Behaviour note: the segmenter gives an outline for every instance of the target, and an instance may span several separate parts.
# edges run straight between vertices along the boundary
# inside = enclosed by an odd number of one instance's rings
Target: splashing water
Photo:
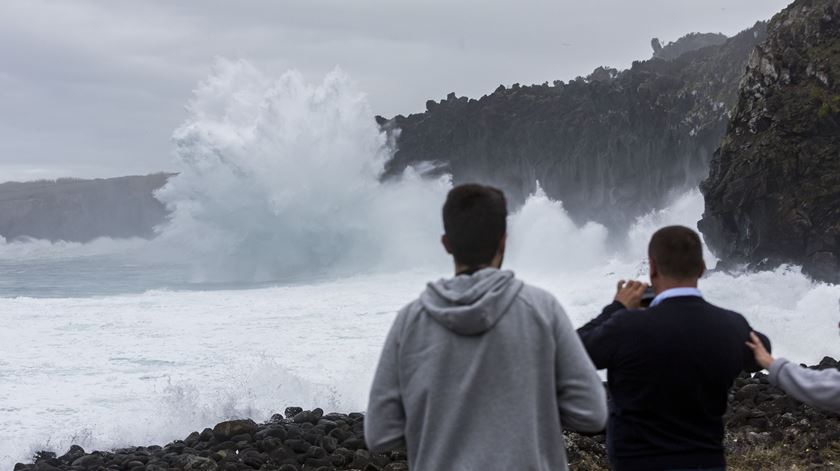
[[[439,254],[431,254],[415,242],[439,231],[438,213],[420,210],[442,204],[447,183],[422,181],[415,175],[406,175],[400,183],[380,184],[378,177],[391,150],[373,119],[363,94],[355,90],[347,75],[339,70],[329,73],[320,85],[307,85],[298,72],[289,72],[273,82],[245,62],[220,61],[213,76],[199,86],[189,107],[190,117],[174,134],[177,155],[181,166],[179,173],[156,195],[174,212],[169,226],[162,228],[161,242],[186,248],[197,262],[198,277],[246,281],[276,280],[313,272],[347,273],[395,263],[416,266]]]

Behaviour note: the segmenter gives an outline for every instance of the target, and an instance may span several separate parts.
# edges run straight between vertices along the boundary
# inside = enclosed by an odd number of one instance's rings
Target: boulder
[[[258,430],[258,426],[253,420],[247,419],[240,420],[233,420],[217,424],[213,429],[213,433],[215,438],[220,441],[224,441],[236,436],[244,434],[248,435],[252,435]]]

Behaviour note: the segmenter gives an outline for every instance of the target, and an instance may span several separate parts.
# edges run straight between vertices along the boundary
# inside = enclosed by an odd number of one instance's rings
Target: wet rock
[[[295,423],[310,423],[314,425],[320,420],[323,415],[323,409],[317,408],[311,411],[302,411],[298,413],[292,418]]]
[[[68,452],[61,456],[59,460],[66,463],[71,463],[75,460],[86,454],[83,448],[77,445],[72,445],[68,451]]]
[[[214,471],[218,469],[217,463],[213,460],[209,458],[205,458],[191,455],[185,455],[185,459],[179,463],[182,469],[189,471]]]
[[[248,418],[243,420],[234,420],[220,423],[213,428],[214,437],[219,440],[228,440],[235,436],[243,434],[250,436],[258,430],[257,424]]]
[[[188,446],[194,446],[199,443],[200,439],[201,439],[201,435],[199,432],[195,431],[190,434],[186,439],[185,437],[184,443]]]
[[[40,451],[36,452],[33,458],[36,464],[42,461],[53,460],[57,458],[56,453],[48,451]]]
[[[71,464],[76,467],[87,468],[94,468],[100,466],[104,464],[104,459],[100,455],[96,454],[92,454],[88,455],[84,455],[76,459]]]
[[[296,415],[304,411],[303,410],[303,409],[299,407],[287,407],[285,410],[285,417],[288,418],[292,418]]]

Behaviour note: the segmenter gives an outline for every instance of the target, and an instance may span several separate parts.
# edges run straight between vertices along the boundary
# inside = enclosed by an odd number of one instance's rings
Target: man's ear
[[[705,263],[705,261],[703,261],[698,278],[702,278],[702,277],[705,273],[707,269],[707,267]]]
[[[499,246],[497,251],[500,253],[504,254],[504,253],[506,249],[507,233],[505,233],[502,237],[500,241]]]
[[[649,256],[649,271],[651,280],[658,276],[658,269],[657,269],[655,261],[651,258]]]
[[[452,253],[452,249],[447,236],[446,234],[445,234],[441,236],[441,242],[445,249],[447,253],[451,255]]]

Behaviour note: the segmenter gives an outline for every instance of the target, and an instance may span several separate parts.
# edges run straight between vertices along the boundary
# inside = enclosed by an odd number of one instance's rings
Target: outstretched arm
[[[753,332],[747,344],[754,354],[755,360],[760,367],[768,369],[770,382],[798,400],[816,407],[840,413],[840,371],[831,369],[818,371],[804,368],[794,364],[783,358],[774,359],[764,345],[763,339]]]
[[[773,361],[769,368],[769,381],[773,384],[798,400],[815,407],[831,411],[840,414],[840,371],[835,369],[817,370],[808,369],[792,363],[782,357]]]
[[[586,324],[577,331],[586,350],[595,365],[599,369],[608,368],[616,351],[620,334],[613,315],[628,308],[638,308],[643,294],[647,285],[637,281],[626,282],[623,280],[618,283],[616,296],[614,302],[604,308],[600,315]]]

